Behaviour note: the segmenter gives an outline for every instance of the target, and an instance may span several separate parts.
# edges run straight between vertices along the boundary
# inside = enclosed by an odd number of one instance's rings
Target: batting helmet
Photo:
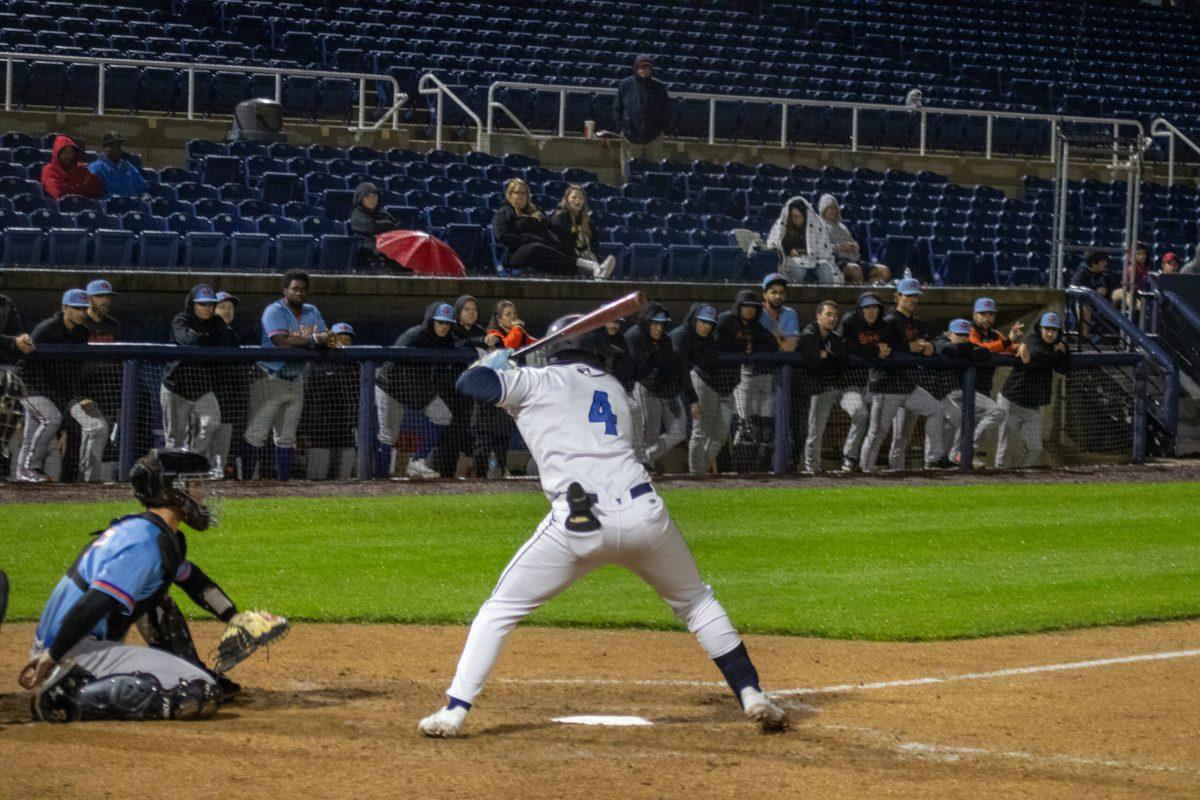
[[[8,444],[19,422],[21,414],[20,400],[26,396],[26,389],[24,383],[16,373],[0,367],[0,455],[8,456]]]
[[[549,362],[573,360],[599,360],[602,364],[608,359],[610,347],[603,338],[605,331],[598,329],[586,333],[563,337],[546,345],[545,350]],[[572,314],[560,318],[551,324],[547,331],[547,338],[583,317],[578,314]]]
[[[130,481],[136,499],[148,508],[171,507],[180,509],[183,521],[191,528],[200,531],[219,523],[220,492],[209,490],[201,501],[190,494],[191,484],[219,480],[219,474],[211,469],[207,458],[199,453],[175,449],[151,450],[136,462],[130,472]]]

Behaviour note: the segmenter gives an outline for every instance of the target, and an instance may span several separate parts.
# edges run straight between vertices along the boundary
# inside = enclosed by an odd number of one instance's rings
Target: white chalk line
[[[1173,774],[1200,775],[1200,769],[1184,766],[1063,754],[1041,754],[1018,750],[996,750],[980,747],[940,745],[913,741],[894,742],[896,736],[871,728],[830,724],[822,724],[821,728],[828,730],[864,734],[887,745],[901,755],[951,763],[967,758],[984,758],[1004,760],[1016,760],[1049,766],[1099,767]]]
[[[1145,662],[1162,661],[1200,656],[1200,648],[1053,664],[1010,668],[988,671],[862,683],[851,683],[817,687],[798,688],[769,691],[772,696],[832,694],[859,691],[866,691],[915,686],[921,686],[1078,670]],[[537,685],[636,686],[705,688],[718,688],[727,685],[722,681],[576,678],[500,678],[497,682],[511,684]]]

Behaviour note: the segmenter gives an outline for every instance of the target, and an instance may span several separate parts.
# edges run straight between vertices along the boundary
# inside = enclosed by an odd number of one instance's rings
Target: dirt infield
[[[1054,483],[1127,483],[1200,481],[1200,459],[1159,460],[1145,465],[1111,465],[1064,468],[1041,468],[1001,471],[983,470],[968,474],[952,471],[916,471],[842,475],[836,472],[815,476],[797,475],[724,476],[716,480],[674,475],[654,477],[657,488],[744,488],[748,487],[839,488],[862,486],[939,486]],[[399,494],[469,494],[540,491],[537,482],[527,477],[502,480],[456,480],[426,481],[403,479],[357,482],[258,481],[248,482],[225,481],[222,485],[225,496],[231,498],[278,497],[377,496]],[[114,499],[116,492],[127,492],[124,486],[90,484],[24,484],[2,483],[0,487],[0,503],[71,502],[88,502]]]
[[[33,630],[30,624],[4,626],[0,637],[0,798],[234,798],[302,796],[308,798],[635,798],[784,797],[841,798],[1193,798],[1200,794],[1200,694],[1200,621],[968,641],[890,644],[769,637],[748,639],[767,686],[792,707],[796,728],[786,734],[764,735],[744,721],[718,674],[688,634],[519,628],[469,722],[467,739],[426,741],[414,729],[418,719],[438,706],[466,631],[453,627],[300,625],[268,654],[240,666],[233,674],[246,686],[243,697],[204,723],[89,723],[63,727],[29,723],[25,697],[14,684]],[[579,714],[641,715],[655,723],[648,728],[600,728],[554,723],[551,718]],[[216,640],[215,624],[196,625],[202,653]]]

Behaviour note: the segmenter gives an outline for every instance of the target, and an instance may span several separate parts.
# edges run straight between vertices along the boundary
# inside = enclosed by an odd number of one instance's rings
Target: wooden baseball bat
[[[602,306],[587,314],[554,334],[519,349],[513,353],[512,358],[525,355],[561,338],[585,334],[618,319],[635,313],[643,308],[648,301],[643,291],[636,291]]]

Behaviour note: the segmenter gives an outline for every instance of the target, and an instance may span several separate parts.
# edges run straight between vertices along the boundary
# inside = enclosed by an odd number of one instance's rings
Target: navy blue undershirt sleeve
[[[476,401],[494,405],[500,402],[503,393],[500,379],[495,371],[487,367],[478,366],[469,369],[460,375],[456,383],[456,390]]]

